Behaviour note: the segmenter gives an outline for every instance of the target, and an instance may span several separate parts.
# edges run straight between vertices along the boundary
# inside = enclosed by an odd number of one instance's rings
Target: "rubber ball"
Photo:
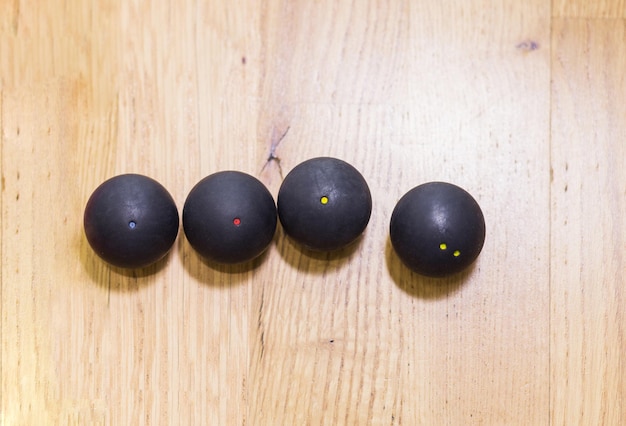
[[[307,160],[297,165],[285,178],[278,193],[278,215],[286,234],[297,242],[310,249],[318,251],[330,251],[340,249],[355,241],[364,231],[370,219],[372,207],[372,200],[369,188],[364,178],[358,170],[343,160],[327,157],[320,157]]]
[[[482,250],[486,231],[484,217],[480,206],[470,194],[458,186],[443,182],[431,182],[417,186],[404,195],[398,202],[392,214],[390,224],[390,237],[393,248],[405,265],[414,271],[425,276],[440,277],[451,275],[462,271],[474,262]]]
[[[223,171],[209,175],[196,184],[187,197],[183,210],[183,226],[186,237],[193,248],[204,258],[220,263],[232,264],[250,261],[266,250],[273,238],[277,224],[277,214],[274,199],[266,187],[256,177],[237,171]]]
[[[86,205],[84,215],[84,228],[87,239],[94,251],[104,260],[114,266],[125,268],[140,268],[145,267],[161,259],[171,248],[177,236],[179,227],[179,217],[177,208],[173,199],[166,189],[159,183],[151,178],[137,174],[126,174],[116,176],[102,183],[91,195]]]

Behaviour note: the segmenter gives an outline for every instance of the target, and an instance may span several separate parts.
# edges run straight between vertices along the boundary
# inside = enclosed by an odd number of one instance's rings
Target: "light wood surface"
[[[128,1],[0,0],[1,272],[1,425],[93,424],[292,425],[626,424],[626,105],[626,7],[623,1],[394,1]],[[370,225],[358,243],[335,254],[318,254],[299,248],[279,229],[269,251],[251,264],[226,267],[201,260],[181,234],[168,258],[142,271],[125,271],[104,265],[90,249],[82,229],[83,208],[92,191],[106,178],[126,172],[144,173],[163,183],[181,208],[192,185],[214,171],[236,169],[258,176],[276,197],[283,176],[300,162],[315,156],[337,156],[358,167],[369,183],[374,203]],[[388,236],[389,217],[397,200],[412,187],[431,180],[446,180],[466,188],[481,204],[488,228],[483,254],[469,271],[445,280],[426,279],[409,272],[394,255]]]
[[[551,347],[552,420],[556,424],[604,424],[617,425],[626,423],[626,280],[624,276],[626,265],[624,250],[626,246],[626,106],[620,101],[626,93],[626,22],[622,20],[567,20],[555,19],[553,29],[552,167],[553,175],[551,187]]]

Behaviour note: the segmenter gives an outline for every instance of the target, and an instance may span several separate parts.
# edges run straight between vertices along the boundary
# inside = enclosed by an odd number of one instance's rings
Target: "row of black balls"
[[[261,254],[272,241],[279,218],[286,235],[311,250],[328,251],[340,249],[355,241],[365,229],[371,216],[372,200],[366,180],[353,166],[339,159],[321,157],[308,160],[295,167],[285,178],[279,190],[277,205],[267,188],[257,179],[245,173],[234,171],[222,171],[204,178],[189,193],[183,208],[183,230],[190,244],[201,256],[216,262],[232,264],[249,261]],[[458,186],[441,182],[430,182],[416,187],[403,196],[396,205],[390,221],[390,240],[400,259],[414,271],[427,276],[443,276],[457,273],[471,264],[481,252],[485,236],[485,223],[481,209],[472,196]],[[109,264],[125,268],[138,268],[147,266],[162,258],[171,248],[178,234],[179,216],[174,200],[164,187],[151,178],[136,173],[115,176],[101,184],[91,196],[85,208],[84,225],[87,240],[96,253]]]

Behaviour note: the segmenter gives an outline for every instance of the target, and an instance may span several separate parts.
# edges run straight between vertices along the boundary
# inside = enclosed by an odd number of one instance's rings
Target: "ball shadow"
[[[255,258],[247,262],[231,264],[220,263],[203,257],[195,251],[182,232],[178,242],[178,248],[182,256],[183,267],[187,274],[203,284],[211,286],[234,285],[238,285],[243,284],[249,281],[249,273],[257,269],[264,263],[269,251],[269,247],[265,251]]]
[[[134,292],[146,287],[154,282],[154,277],[162,271],[167,265],[172,255],[172,249],[162,258],[156,262],[144,268],[123,268],[112,265],[100,258],[91,248],[86,240],[86,237],[82,233],[80,248],[80,261],[83,268],[93,283],[108,291],[114,291],[123,293],[128,292]]]
[[[389,273],[396,285],[404,292],[413,297],[424,299],[440,299],[448,297],[459,291],[473,273],[475,268],[475,262],[465,270],[451,276],[438,278],[424,276],[416,273],[409,269],[400,259],[395,252],[392,245],[389,236],[386,243],[385,252],[386,263]]]
[[[356,240],[341,249],[330,251],[318,251],[310,249],[300,244],[293,240],[284,232],[283,228],[279,224],[275,238],[278,251],[282,259],[289,265],[295,269],[308,273],[320,275],[328,271],[331,264],[336,267],[341,266],[349,260],[360,247],[364,238],[365,232],[359,236]]]

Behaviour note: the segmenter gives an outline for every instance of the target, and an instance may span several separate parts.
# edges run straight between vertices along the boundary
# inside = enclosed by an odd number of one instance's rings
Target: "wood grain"
[[[626,158],[624,139],[626,132],[626,108],[621,101],[626,95],[626,24],[622,21],[579,21],[555,20],[554,43],[552,143],[552,180],[551,295],[551,371],[552,385],[552,419],[554,424],[621,424],[626,422],[626,368],[624,361],[626,354],[626,281],[623,275],[626,268],[624,259],[626,219],[626,181],[623,175]]]
[[[568,18],[583,18],[587,19],[598,18],[626,18],[626,1],[622,0],[599,0],[595,1],[575,0],[556,0],[552,2],[553,6],[553,14],[555,17]]]
[[[93,2],[15,0],[0,2],[1,325],[0,424],[207,424],[211,425],[348,424],[619,424],[624,422],[624,260],[624,106],[624,21],[581,19],[579,15],[620,17],[620,0],[582,9],[562,2],[472,0],[461,3],[414,1],[191,1],[104,0]],[[189,191],[203,177],[218,170],[237,169],[259,177],[276,197],[283,177],[301,161],[317,156],[335,156],[350,162],[366,176],[375,202],[369,227],[356,244],[336,253],[314,253],[297,246],[280,229],[266,254],[246,265],[224,266],[201,260],[181,233],[168,257],[145,270],[127,271],[107,266],[89,248],[82,230],[82,212],[89,195],[106,178],[125,172],[145,173],[163,183],[181,208]],[[487,239],[481,256],[471,270],[445,280],[424,279],[404,268],[388,241],[388,222],[396,201],[412,187],[430,180],[447,180],[466,188],[481,204],[487,221]]]
[[[359,2],[344,16],[337,12],[331,21],[317,16],[327,12],[321,5],[281,10],[285,25],[271,25],[274,36],[264,44],[273,48],[265,78],[279,80],[262,85],[275,103],[292,126],[277,150],[286,171],[304,159],[323,154],[345,158],[365,173],[374,193],[375,204],[371,222],[361,244],[329,258],[298,250],[280,233],[276,248],[285,261],[274,260],[269,283],[253,287],[253,304],[259,312],[257,348],[252,359],[251,382],[260,384],[251,398],[254,424],[435,424],[444,420],[450,424],[515,422],[546,423],[548,418],[548,293],[549,71],[549,51],[525,48],[532,43],[549,44],[548,9],[526,4],[510,14],[500,7],[484,16],[477,2],[457,11],[413,2],[393,9],[374,2]],[[480,261],[471,273],[441,285],[408,273],[391,251],[387,235],[389,217],[397,199],[411,187],[428,180],[448,180],[462,185],[478,197],[487,215],[489,240]],[[528,241],[525,222],[514,220],[522,215],[534,225],[535,241]],[[299,44],[300,31],[316,44],[310,48],[293,48]],[[525,353],[511,364],[511,352]],[[340,53],[333,40],[343,40]],[[537,188],[531,194],[516,188]],[[528,317],[545,319],[528,323]]]

